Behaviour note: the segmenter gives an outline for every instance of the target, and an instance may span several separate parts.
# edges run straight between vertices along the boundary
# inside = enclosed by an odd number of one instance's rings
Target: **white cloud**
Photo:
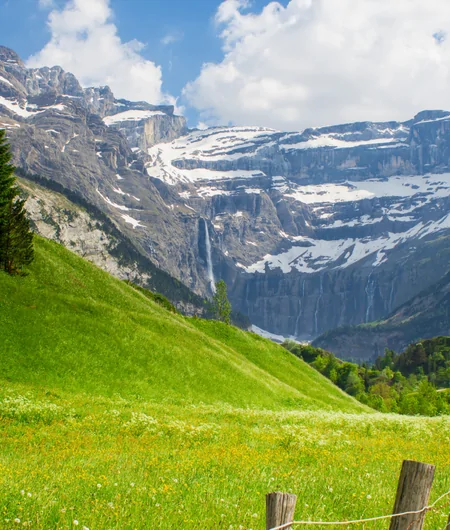
[[[247,12],[252,3],[247,0],[226,0],[217,8],[216,21],[221,30],[224,57],[221,62],[204,64],[198,78],[185,87],[184,94],[188,101],[201,112],[201,119],[209,123],[253,124],[291,130],[306,127],[361,120],[382,120],[405,119],[426,108],[450,108],[450,1],[444,0],[291,0],[286,7],[272,1],[259,13]]]
[[[183,33],[177,30],[169,32],[159,41],[165,46],[168,46],[175,43],[180,41],[183,39],[184,35]]]
[[[39,7],[43,9],[49,9],[54,7],[54,0],[39,0]]]
[[[49,14],[48,23],[51,34],[51,39],[40,52],[28,59],[28,66],[33,67],[58,65],[77,76],[83,86],[94,86],[109,85],[116,96],[133,100],[145,100],[152,103],[173,102],[173,98],[162,92],[162,77],[161,68],[143,57],[141,53],[145,45],[137,40],[123,43],[118,34],[117,27],[111,20],[113,14],[110,5],[110,0],[69,0],[62,10],[53,9]]]

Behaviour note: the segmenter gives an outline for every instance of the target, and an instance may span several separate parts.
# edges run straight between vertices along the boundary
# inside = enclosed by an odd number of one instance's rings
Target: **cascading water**
[[[389,306],[388,311],[391,312],[393,311],[394,307],[393,308],[394,303],[393,302],[394,298],[394,294],[395,282],[393,277],[391,285],[391,289],[389,299]]]
[[[249,283],[247,283],[245,291],[245,307],[248,315],[250,311],[249,304],[249,292],[250,286],[249,288]]]
[[[298,315],[296,321],[294,335],[296,337],[298,337],[299,333],[298,331],[298,327],[300,319],[304,312],[304,308],[305,302],[304,303],[305,293],[305,279],[303,279],[302,284],[302,297],[299,301]]]
[[[316,303],[315,313],[314,317],[315,325],[315,332],[317,335],[318,331],[318,318],[320,309],[320,305],[322,300],[323,294],[323,275],[321,275],[320,278],[320,287],[319,296]]]
[[[371,312],[373,308],[374,304],[374,300],[376,285],[376,281],[372,281],[372,277],[373,271],[371,271],[368,277],[367,285],[366,286],[365,290],[367,298],[367,303],[366,316],[365,321],[366,323],[370,321]]]
[[[298,313],[295,325],[294,337],[298,337],[298,327],[300,318],[302,314],[302,299],[299,299],[298,304]]]
[[[211,291],[214,293],[216,292],[215,281],[212,262],[211,251],[211,244],[209,235],[209,231],[207,223],[205,219],[203,219],[204,223],[205,231],[205,243],[206,251],[207,269],[207,273],[210,284]]]

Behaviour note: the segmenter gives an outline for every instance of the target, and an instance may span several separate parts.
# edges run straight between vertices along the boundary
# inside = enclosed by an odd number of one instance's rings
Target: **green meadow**
[[[303,362],[279,346],[257,336],[217,322],[185,317],[168,312],[123,282],[117,280],[58,245],[36,237],[36,259],[25,277],[12,277],[0,273],[0,529],[24,527],[43,529],[264,529],[265,494],[276,489],[298,494],[296,519],[338,520],[385,515],[392,510],[401,462],[407,458],[436,464],[437,470],[431,501],[450,489],[450,419],[399,416],[375,413],[351,398]],[[449,498],[427,517],[427,529],[444,529],[449,511]],[[370,523],[358,528],[387,528],[387,523]]]

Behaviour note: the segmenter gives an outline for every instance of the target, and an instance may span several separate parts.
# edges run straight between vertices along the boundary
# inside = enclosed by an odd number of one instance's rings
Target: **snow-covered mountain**
[[[450,112],[426,110],[407,122],[355,123],[287,133],[259,127],[221,127],[188,132],[184,119],[174,115],[173,108],[115,99],[108,87],[83,89],[73,76],[57,67],[28,70],[10,49],[0,48],[0,127],[7,127],[17,166],[59,182],[99,206],[136,245],[141,252],[200,294],[210,294],[214,280],[225,278],[234,307],[248,315],[256,326],[276,334],[308,339],[337,326],[371,321],[386,315],[447,272],[450,249]]]
[[[450,227],[450,172],[448,165],[450,113],[438,111],[421,113],[406,123],[361,123],[307,130],[302,133],[284,133],[267,129],[246,127],[216,128],[193,133],[147,150],[150,160],[145,164],[148,174],[174,189],[181,200],[199,214],[211,218],[216,265],[219,275],[225,275],[232,285],[232,301],[260,327],[287,336],[310,338],[329,328],[351,323],[367,322],[385,315],[448,269],[447,238]],[[221,254],[232,258],[235,272]]]

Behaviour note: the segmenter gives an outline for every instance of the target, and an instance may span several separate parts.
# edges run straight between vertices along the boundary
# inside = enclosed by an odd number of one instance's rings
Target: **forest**
[[[286,349],[309,364],[329,379],[340,388],[363,403],[382,412],[391,412],[409,415],[419,415],[434,416],[450,413],[450,337],[442,336],[411,344],[400,354],[386,348],[384,355],[377,358],[373,364],[366,363],[358,364],[340,360],[328,351],[308,345],[304,345],[288,340],[282,344]]]

